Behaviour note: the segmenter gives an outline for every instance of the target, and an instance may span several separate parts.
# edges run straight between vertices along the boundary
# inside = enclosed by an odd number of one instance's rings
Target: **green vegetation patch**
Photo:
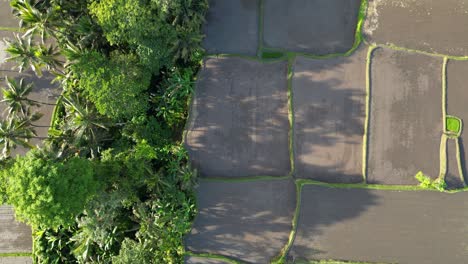
[[[446,119],[446,133],[450,134],[454,134],[458,136],[461,134],[462,128],[462,121],[460,118],[453,116],[447,116]]]
[[[261,57],[262,55],[262,59],[276,59],[283,58],[285,54],[283,52],[279,51],[263,51]]]
[[[429,176],[425,175],[422,171],[419,171],[415,176],[416,179],[420,182],[420,186],[425,189],[431,189],[441,191],[445,191],[447,187],[445,180],[441,177],[437,178],[438,179],[432,180]]]

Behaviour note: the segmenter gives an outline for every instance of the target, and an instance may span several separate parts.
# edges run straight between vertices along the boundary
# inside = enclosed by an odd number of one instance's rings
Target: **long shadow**
[[[357,52],[350,57],[337,58],[330,60],[313,60],[301,58],[297,63],[293,80],[293,100],[295,124],[294,129],[294,139],[296,167],[296,176],[300,178],[309,178],[326,182],[334,182],[355,183],[363,181],[362,170],[362,149],[364,130],[366,89],[365,50],[362,46]]]
[[[462,171],[465,183],[466,182],[468,182],[466,176],[467,178],[466,158],[465,160],[466,156],[466,155],[463,138],[461,136],[459,139],[459,143],[460,159],[462,164],[460,164]]]
[[[290,181],[264,181],[236,183],[202,181],[197,193],[199,213],[195,220],[192,232],[185,239],[188,250],[198,253],[209,253],[224,256],[247,263],[268,263],[273,259],[278,256],[288,241],[292,228],[293,213],[298,213],[297,224],[297,232],[287,260],[306,259],[310,260],[328,254],[329,248],[317,246],[316,239],[324,235],[327,228],[344,225],[349,221],[358,217],[370,207],[378,204],[378,198],[368,190],[359,190],[358,194],[353,196],[352,201],[347,203],[339,202],[346,194],[346,189],[333,189],[308,185],[304,186],[300,202],[300,212],[293,212],[297,205],[295,187]],[[362,232],[365,232],[364,226]]]
[[[255,61],[236,58],[208,58],[200,74],[196,89],[194,102],[192,107],[190,125],[187,136],[186,145],[191,157],[193,165],[198,168],[202,176],[217,177],[256,176],[262,175],[275,176],[286,176],[290,170],[290,162],[288,146],[288,133],[289,129],[287,99],[286,62],[280,62],[265,64]]]
[[[265,175],[274,176],[284,176],[290,172],[289,133],[287,87],[287,71],[285,62],[263,63],[237,58],[209,58],[200,73],[189,123],[186,145],[193,163],[199,170],[202,176],[211,177],[228,177]],[[301,93],[296,95],[296,90],[293,86],[294,108],[295,129],[294,146],[304,157],[312,159],[313,164],[304,163],[306,177],[335,182],[362,182],[362,141],[365,112],[365,75],[358,75],[363,87],[349,86],[339,74],[348,74],[341,69],[351,63],[349,57],[345,57],[326,61],[317,60],[317,65],[309,70],[318,76],[323,72],[339,71],[337,75],[323,79],[309,79],[305,76],[294,77],[296,82],[302,82]],[[326,154],[337,154],[340,158],[325,158],[326,162],[321,162],[323,155],[321,149],[325,149]],[[365,60],[362,60],[362,68],[365,68]]]
[[[342,244],[348,243],[349,251],[352,251],[352,243],[359,237],[346,237],[346,230],[349,222],[351,223],[370,207],[377,206],[380,204],[379,198],[369,190],[365,189],[337,189],[308,184],[301,186],[300,207],[297,217],[296,231],[294,240],[286,258],[288,263],[294,263],[298,261],[334,258],[327,252],[332,249],[329,241],[337,240],[346,241]],[[366,232],[365,226],[362,224],[360,232]],[[324,243],[320,243],[325,238]],[[342,234],[339,234],[341,229]]]

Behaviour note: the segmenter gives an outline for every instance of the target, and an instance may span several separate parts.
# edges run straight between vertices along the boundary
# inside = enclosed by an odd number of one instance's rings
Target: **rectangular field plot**
[[[455,61],[449,60],[447,66],[447,114],[455,116],[461,119],[463,123],[462,132],[459,139],[462,162],[461,166],[466,177],[467,167],[466,158],[467,156],[466,149],[468,142],[468,133],[466,130],[466,124],[468,124],[468,109],[467,105],[468,97],[468,61]]]
[[[203,46],[209,54],[232,53],[236,54],[255,55],[258,47],[259,11],[259,0],[209,0],[209,9],[206,18],[206,22],[202,30],[206,36],[203,41]]]
[[[274,48],[278,48],[292,51],[309,53],[319,55],[334,53],[343,53],[351,49],[354,43],[357,20],[361,0],[264,0],[264,42],[267,47]]]
[[[237,58],[209,58],[205,62],[200,74],[196,89],[186,141],[186,145],[194,165],[198,168],[202,176],[213,177],[272,176],[286,176],[290,171],[289,141],[288,134],[289,130],[287,92],[287,66],[285,62],[278,62],[269,64]]]
[[[373,54],[371,69],[370,125],[369,130],[367,179],[368,183],[383,184],[418,184],[414,176],[420,171],[433,178],[439,177],[439,163],[440,141],[443,130],[442,105],[442,86],[441,82],[442,68],[442,59],[411,53],[379,48]]]
[[[316,60],[298,57],[294,66],[293,89],[294,129],[294,141],[296,176],[302,178],[309,178],[326,182],[339,182],[354,183],[363,181],[362,170],[362,143],[364,130],[365,108],[366,49],[359,49],[350,57],[345,57],[327,60]]]
[[[302,200],[295,239],[288,258],[297,260],[306,259],[340,259],[352,261],[360,261],[376,263],[392,263],[411,264],[415,263],[434,264],[454,264],[465,263],[468,258],[466,247],[468,243],[468,230],[466,220],[468,216],[468,193],[449,194],[430,191],[389,191],[358,189],[336,189],[309,185],[305,185],[302,191]]]
[[[268,263],[274,257],[278,255],[287,242],[292,228],[292,220],[296,203],[296,189],[293,180],[268,180],[266,181],[234,182],[217,182],[201,181],[200,185],[197,190],[197,197],[199,212],[195,220],[191,233],[186,236],[185,244],[190,251],[200,253],[209,253],[221,255],[244,261],[246,263]]]
[[[411,49],[415,49],[433,53],[438,53],[456,56],[468,56],[468,36],[465,29],[468,28],[468,2],[465,0],[445,0],[441,1],[427,0],[370,0],[365,25],[365,31],[366,37],[370,42],[382,44],[392,44]]]

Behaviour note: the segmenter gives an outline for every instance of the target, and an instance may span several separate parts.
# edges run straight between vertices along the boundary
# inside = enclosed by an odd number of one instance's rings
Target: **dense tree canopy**
[[[145,92],[149,87],[151,77],[151,73],[142,70],[139,66],[136,56],[113,53],[109,59],[102,54],[94,51],[84,54],[77,63],[73,66],[79,77],[79,85],[86,93],[88,97],[96,106],[100,114],[117,119],[128,118],[145,114],[149,107],[148,96]]]
[[[7,188],[8,202],[14,206],[17,215],[19,219],[26,221],[36,227],[44,227],[57,228],[61,226],[69,226],[73,224],[77,215],[83,210],[86,204],[94,194],[98,185],[94,178],[94,173],[93,166],[89,160],[81,158],[75,157],[63,162],[59,162],[43,158],[36,156],[34,152],[30,152],[29,154],[23,157],[18,157],[15,162],[8,170],[4,171],[6,180],[8,184]]]
[[[37,263],[181,263],[184,255],[182,237],[188,231],[195,212],[193,193],[196,173],[191,167],[181,139],[194,79],[203,55],[201,28],[208,5],[206,0],[12,0],[13,13],[21,22],[22,33],[8,44],[9,60],[17,63],[20,70],[33,69],[40,78],[45,71],[54,74],[63,92],[55,108],[52,125],[42,145],[25,156],[14,159],[10,158],[10,150],[18,146],[36,147],[29,144],[29,140],[36,137],[33,121],[41,116],[31,109],[39,104],[28,97],[35,87],[17,85],[6,90],[9,107],[8,118],[0,121],[0,146],[4,149],[1,161],[5,165],[0,174],[0,201],[12,204],[20,218],[35,227],[33,257]]]

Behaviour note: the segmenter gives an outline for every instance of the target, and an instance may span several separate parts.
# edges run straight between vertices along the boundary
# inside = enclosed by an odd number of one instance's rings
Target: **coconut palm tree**
[[[45,67],[48,70],[54,70],[60,67],[64,63],[59,60],[60,53],[57,47],[52,45],[46,46],[42,44],[38,45],[32,45],[31,42],[32,41],[30,37],[26,38],[21,37],[16,33],[13,41],[5,40],[5,43],[9,46],[4,50],[11,56],[6,59],[6,61],[12,61],[16,62],[20,73],[27,69],[31,68],[38,77],[42,77],[42,72]]]
[[[0,146],[2,149],[2,158],[4,159],[10,156],[11,149],[15,149],[20,146],[27,148],[34,148],[28,141],[33,138],[44,139],[44,137],[38,137],[35,131],[29,124],[27,121],[24,121],[13,118],[9,118],[5,120],[0,120]]]
[[[7,104],[6,110],[9,116],[27,116],[27,108],[31,106],[50,105],[56,105],[50,103],[42,102],[28,98],[28,96],[31,92],[33,88],[33,83],[25,83],[23,78],[20,79],[19,84],[16,80],[6,77],[6,87],[2,88],[3,99],[0,101]]]
[[[75,142],[81,142],[85,141],[95,145],[99,140],[99,134],[104,131],[107,131],[108,129],[101,116],[97,112],[95,108],[90,104],[81,100],[77,95],[73,97],[64,97],[63,101],[66,110],[65,125],[64,129],[71,131],[75,139]]]
[[[41,36],[42,43],[44,43],[45,37],[48,36],[57,37],[61,23],[61,21],[56,13],[52,7],[50,6],[44,9],[37,8],[38,2],[33,2],[30,0],[14,0],[10,2],[13,9],[13,14],[20,19],[20,27],[26,30],[24,37],[30,37],[37,34]]]

